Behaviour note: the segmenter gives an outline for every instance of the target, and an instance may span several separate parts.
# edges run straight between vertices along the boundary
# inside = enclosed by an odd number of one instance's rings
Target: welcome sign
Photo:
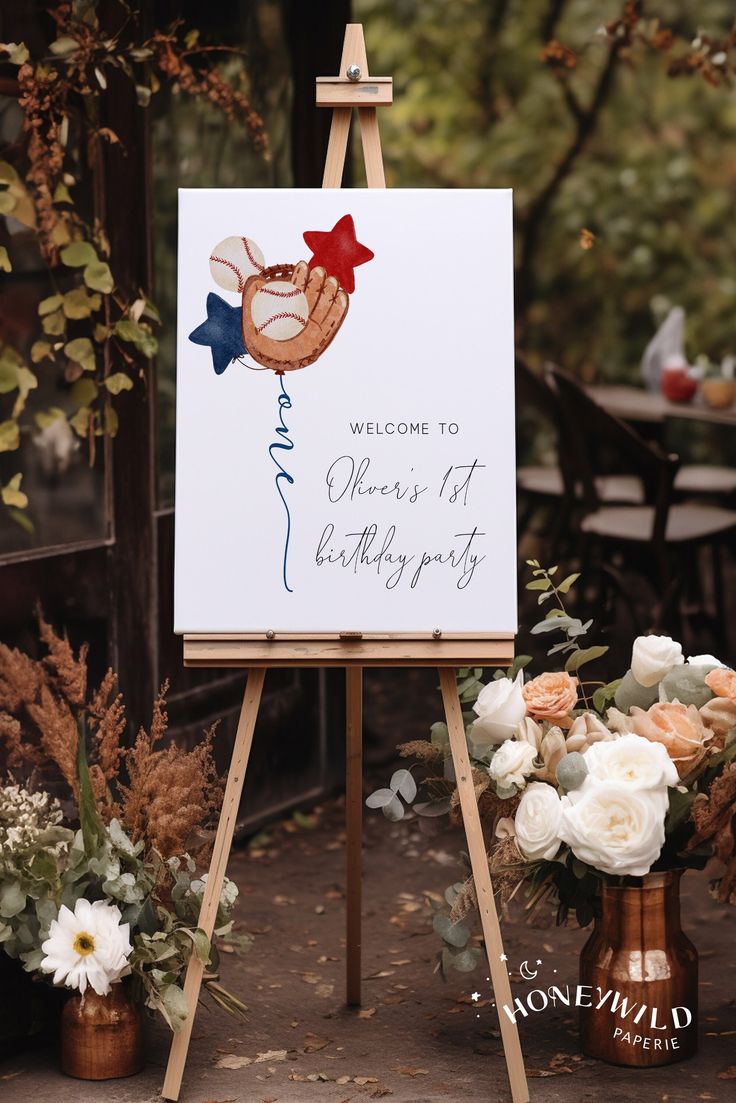
[[[516,565],[511,192],[505,191],[423,191],[182,190],[180,194],[178,321],[175,629],[184,633],[338,632],[493,635],[516,632]]]

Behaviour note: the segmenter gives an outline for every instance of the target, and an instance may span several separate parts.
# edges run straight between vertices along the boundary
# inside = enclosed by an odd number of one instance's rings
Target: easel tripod
[[[269,667],[346,667],[346,762],[347,913],[346,998],[349,1005],[361,1004],[362,760],[362,667],[367,666],[433,667],[437,668],[493,989],[498,1009],[513,1004],[472,775],[455,675],[459,666],[509,665],[513,657],[513,637],[494,635],[483,638],[443,638],[441,631],[425,638],[397,635],[366,635],[351,633],[327,635],[230,635],[184,636],[184,661],[189,666],[249,668],[248,679],[234,744],[233,753],[198,926],[211,938],[231,845],[266,672]],[[368,187],[385,188],[385,183],[376,109],[392,102],[392,78],[369,78],[362,25],[352,23],[346,30],[339,77],[317,79],[317,105],[334,109],[323,181],[325,189],[341,186],[353,107],[357,106]],[[190,1013],[172,1044],[162,1094],[168,1100],[178,1099],[205,966],[192,954],[183,987]],[[513,1103],[527,1103],[529,1098],[517,1028],[514,1021],[501,1012],[499,1020]]]

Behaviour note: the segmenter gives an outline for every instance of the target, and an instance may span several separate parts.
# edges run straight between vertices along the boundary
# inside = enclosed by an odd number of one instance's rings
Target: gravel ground
[[[236,932],[254,935],[253,949],[223,954],[222,982],[250,1006],[248,1022],[240,1025],[206,1004],[199,1008],[181,1097],[182,1103],[340,1103],[385,1098],[393,1103],[445,1103],[456,1100],[508,1103],[510,1099],[486,970],[442,980],[431,972],[438,942],[431,930],[432,901],[456,878],[461,835],[453,829],[422,837],[412,823],[389,825],[382,817],[367,813],[365,844],[363,1010],[350,1012],[343,1005],[344,941],[344,843],[341,800],[326,804],[309,817],[284,821],[233,854],[229,873],[241,887]],[[708,898],[703,875],[688,874],[683,886],[684,925],[701,953],[701,1036],[699,1056],[688,1062],[644,1072],[608,1067],[580,1055],[575,1019],[561,1010],[539,1013],[520,1024],[532,1103],[640,1100],[644,1103],[682,1103],[736,1100],[736,1002],[734,998],[736,913],[718,907]],[[54,1048],[24,1053],[0,1065],[1,1103],[89,1103],[141,1103],[158,1098],[168,1051],[168,1033],[151,1023],[146,1071],[131,1079],[96,1084],[70,1080],[58,1074]],[[517,971],[522,960],[541,960],[538,983],[576,982],[578,952],[587,934],[577,930],[531,929],[514,914],[503,925],[515,995],[527,986]],[[469,994],[479,990],[483,999],[474,1006]]]

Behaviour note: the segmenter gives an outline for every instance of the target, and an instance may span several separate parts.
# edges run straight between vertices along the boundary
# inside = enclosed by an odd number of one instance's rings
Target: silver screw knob
[[[434,639],[438,639],[442,636],[442,632],[440,628],[435,628],[432,633],[432,635]]]
[[[269,640],[273,640],[275,637],[275,631],[272,629],[268,629],[266,632],[266,638]]]
[[[347,79],[353,82],[356,82],[360,80],[362,75],[362,69],[356,64],[354,63],[349,65],[346,71]]]

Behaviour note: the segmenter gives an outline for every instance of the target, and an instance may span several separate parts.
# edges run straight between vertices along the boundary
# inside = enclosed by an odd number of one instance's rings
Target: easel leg
[[[361,667],[349,666],[346,671],[346,847],[347,875],[346,884],[347,906],[346,943],[346,1003],[351,1006],[361,1005],[361,924],[362,878],[362,709],[363,673]]]
[[[507,968],[502,958],[503,946],[478,808],[473,786],[471,769],[466,740],[465,729],[454,670],[450,668],[439,668],[439,675],[457,784],[482,927],[495,998],[513,1103],[528,1103],[529,1095],[517,1026],[502,1010],[503,1004],[512,1009],[513,1004]]]
[[[211,938],[213,931],[244,782],[265,675],[265,669],[254,669],[249,674],[235,740],[213,852],[199,917],[198,925]],[[180,1032],[173,1039],[162,1092],[164,1098],[170,1100],[178,1099],[205,967],[193,953],[188,965],[184,986],[184,991],[189,1012]]]

